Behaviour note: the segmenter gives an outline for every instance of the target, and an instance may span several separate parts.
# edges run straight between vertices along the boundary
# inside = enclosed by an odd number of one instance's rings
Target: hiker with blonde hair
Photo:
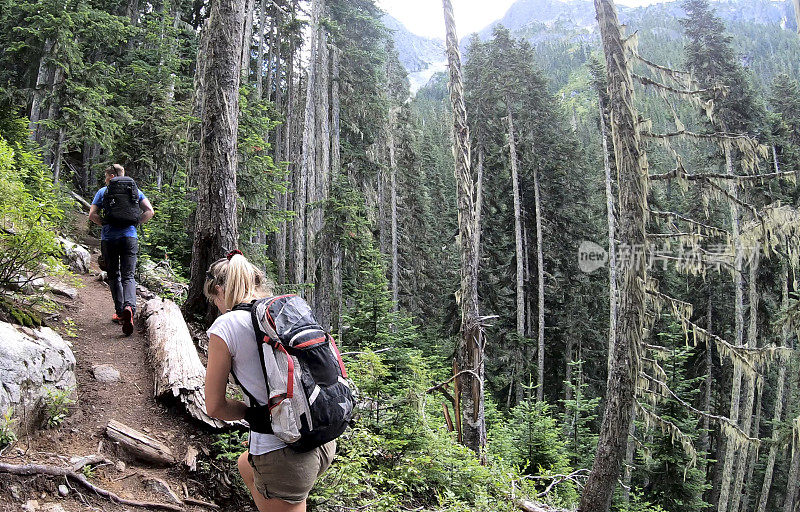
[[[206,274],[204,294],[219,310],[221,314],[207,331],[209,336],[208,360],[205,387],[207,412],[210,416],[227,421],[246,419],[251,427],[248,450],[238,457],[238,469],[260,512],[305,512],[307,495],[317,479],[330,465],[334,457],[336,445],[334,440],[306,452],[295,451],[273,434],[269,423],[268,398],[257,340],[250,311],[236,307],[271,295],[271,288],[263,273],[245,258],[240,251],[234,250],[226,257],[212,263]],[[226,397],[226,384],[231,373],[246,398],[244,402]]]

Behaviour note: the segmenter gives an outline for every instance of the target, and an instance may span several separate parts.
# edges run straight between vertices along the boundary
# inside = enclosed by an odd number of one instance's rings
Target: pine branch
[[[656,81],[644,76],[632,73],[632,77],[645,86],[654,86],[679,95],[690,96],[699,95],[711,92],[713,92],[713,88],[694,90],[682,89],[678,89]]]
[[[684,222],[697,226],[701,228],[724,236],[731,235],[727,230],[706,224],[700,222],[675,212],[661,211],[650,210],[650,214],[655,216],[664,217],[672,217]]]
[[[741,140],[743,139],[752,142],[752,138],[743,134],[733,134],[725,132],[698,133],[683,129],[674,132],[660,133],[655,133],[647,131],[642,131],[641,135],[646,137],[660,139],[669,139],[684,136],[701,140]]]
[[[646,65],[668,74],[672,77],[672,75],[678,75],[687,77],[691,76],[691,73],[687,71],[677,70],[656,64],[644,58],[639,54],[637,53],[633,56]]]
[[[679,397],[667,384],[652,377],[641,371],[640,375],[664,390],[675,400],[681,405],[693,413],[726,426],[734,431],[742,438],[759,447],[761,441],[757,438],[753,438],[740,429],[736,424],[726,417],[712,414],[698,409]],[[643,406],[637,400],[639,407]],[[651,414],[655,415],[655,413],[649,412]],[[646,390],[652,393],[653,391]]]
[[[664,180],[678,178],[692,181],[716,179],[725,179],[741,181],[753,181],[761,179],[769,179],[789,177],[794,177],[796,172],[777,172],[764,174],[744,175],[734,175],[719,173],[704,173],[692,174],[679,172],[678,167],[666,173],[654,174],[648,176],[649,180]]]

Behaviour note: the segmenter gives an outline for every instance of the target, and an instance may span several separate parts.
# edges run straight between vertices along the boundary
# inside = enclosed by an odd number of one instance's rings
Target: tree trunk
[[[479,226],[476,209],[476,188],[471,174],[469,130],[463,92],[460,55],[451,0],[443,0],[449,73],[449,84],[453,123],[455,173],[456,177],[461,268],[460,275],[461,284],[458,297],[461,314],[460,339],[454,362],[455,370],[461,375],[455,379],[459,389],[456,398],[461,413],[462,442],[485,461],[486,432],[483,390],[484,363],[483,358],[484,343],[479,316],[476,257]]]
[[[749,294],[749,319],[747,337],[747,348],[757,348],[757,324],[758,296],[756,284],[759,261],[759,253],[756,249],[751,256],[751,260],[749,264],[749,281],[748,286]],[[738,512],[746,468],[751,450],[755,451],[748,443],[739,451],[735,473],[734,484],[732,490],[730,508],[731,512]],[[745,393],[741,425],[743,432],[750,434],[753,416],[753,409],[757,385],[755,376],[744,375]]]
[[[523,338],[525,334],[525,314],[524,273],[521,203],[519,185],[518,160],[516,148],[514,124],[509,99],[506,97],[510,162],[512,182],[514,211],[515,245],[516,277],[516,333],[519,338]],[[542,381],[537,381],[537,386],[541,389]]]
[[[332,132],[331,151],[331,163],[332,181],[338,180],[341,172],[340,135],[340,103],[339,88],[340,50],[334,44],[331,49],[331,128]],[[342,289],[342,250],[338,238],[333,240],[332,259],[332,278],[333,294],[332,309],[333,325],[340,338],[342,333],[342,308],[343,304]]]
[[[607,209],[609,269],[609,335],[608,342],[609,354],[613,353],[616,339],[617,307],[617,279],[616,256],[615,223],[613,186],[613,179],[611,169],[605,113],[605,106],[601,95],[599,101],[601,136],[604,160],[606,203]],[[610,369],[611,358],[609,358],[609,373]]]
[[[793,0],[793,2],[795,14],[798,34],[800,34],[800,0]]]
[[[267,61],[266,90],[266,98],[271,101],[273,86],[273,71],[275,68],[274,61],[280,59],[280,34],[279,30],[280,24],[280,9],[276,9],[275,20],[270,28],[270,40],[269,53]],[[277,91],[279,87],[278,79],[276,79],[275,90]]]
[[[705,373],[703,409],[706,413],[711,414],[712,400],[712,371],[713,367],[712,352],[712,343],[707,337],[706,341],[705,360]],[[700,468],[707,480],[708,476],[708,464],[707,460],[710,455],[711,446],[710,423],[710,419],[704,415],[702,421],[702,426],[699,443],[699,451],[707,455],[706,457],[702,458],[702,464]],[[712,325],[713,297],[710,288],[708,291],[708,303],[706,315],[706,329],[708,333],[712,333]],[[699,491],[702,497],[703,490]]]
[[[39,65],[36,84],[32,93],[32,102],[30,116],[29,131],[31,135],[31,140],[41,145],[45,128],[38,123],[43,119],[42,115],[44,110],[44,99],[53,74],[52,66],[48,63],[54,49],[55,43],[53,39],[48,38],[45,42],[41,59]]]
[[[306,209],[308,189],[315,184],[309,179],[313,177],[316,160],[315,155],[316,125],[315,93],[317,86],[317,72],[318,48],[321,29],[320,21],[324,0],[313,0],[312,5],[311,32],[312,36],[311,45],[311,51],[306,89],[305,117],[303,129],[301,164],[294,189],[295,196],[294,249],[294,273],[293,280],[296,285],[303,285],[307,277],[312,280],[314,276],[306,276],[306,245],[307,221]]]
[[[544,336],[545,320],[544,281],[543,235],[542,224],[542,216],[541,199],[538,169],[534,168],[534,182],[536,226],[537,243],[536,241],[537,259],[538,316],[537,326],[538,330],[538,360],[537,401],[542,402],[544,398],[544,378],[545,356],[545,340]]]
[[[797,497],[798,489],[800,489],[800,446],[797,446],[797,439],[793,436],[791,451],[791,458],[790,469],[787,481],[787,486],[783,508],[783,512],[795,512],[795,502]]]
[[[392,106],[389,112],[389,126],[388,141],[389,145],[390,195],[391,223],[391,240],[392,266],[391,270],[392,282],[391,280],[393,305],[392,308],[395,313],[399,311],[398,307],[399,301],[399,266],[398,243],[397,186],[397,169],[395,139],[395,131],[397,128],[397,117],[400,107]]]
[[[153,464],[164,466],[170,466],[174,464],[176,460],[169,447],[147,435],[117,421],[110,419],[106,429],[106,433],[109,438],[119,444],[136,458],[147,462]]]
[[[742,250],[740,237],[739,212],[738,206],[735,200],[739,196],[736,180],[730,180],[729,191],[732,198],[729,202],[732,229],[731,229],[734,246],[734,276],[735,298],[735,345],[739,347],[743,345],[744,316],[743,311],[743,277]],[[721,479],[720,493],[717,504],[719,512],[727,512],[730,499],[731,484],[733,483],[732,472],[738,454],[737,450],[730,450],[726,448],[724,458]],[[730,404],[729,418],[734,424],[739,424],[739,412],[741,399],[742,371],[738,364],[734,366]],[[724,150],[727,174],[734,175],[733,164],[731,150],[726,142]],[[727,441],[724,442],[727,448]]]
[[[56,185],[60,182],[60,173],[62,160],[63,146],[65,135],[65,130],[63,126],[58,129],[57,141],[53,153],[53,180]]]
[[[256,59],[256,98],[263,99],[263,84],[264,62],[265,30],[267,0],[260,0],[260,15],[259,22],[258,45],[258,51]],[[270,53],[271,51],[275,41],[270,41]],[[270,36],[271,34],[271,27],[270,29]]]
[[[774,468],[779,448],[779,431],[778,427],[781,420],[784,404],[784,395],[786,384],[786,378],[787,366],[785,362],[781,360],[776,387],[776,391],[775,408],[772,421],[773,429],[767,463],[765,469],[764,477],[757,512],[765,512],[772,483]],[[788,288],[789,282],[788,263],[784,263],[782,271],[782,296],[781,309],[785,311],[788,307]],[[790,332],[787,321],[782,324],[782,341],[784,346],[790,346]]]
[[[307,246],[306,250],[307,262],[306,277],[309,282],[314,284],[313,288],[309,288],[311,301],[317,318],[323,326],[329,326],[330,318],[330,287],[331,283],[329,243],[325,236],[324,204],[330,193],[330,145],[331,141],[329,105],[329,82],[330,75],[328,41],[327,31],[321,26],[318,41],[319,42],[316,96],[315,102],[317,127],[316,142],[316,161],[313,188],[309,188],[308,201],[314,205],[310,212],[309,231],[307,235]]]
[[[180,402],[182,407],[194,418],[214,428],[223,428],[226,422],[209,417],[206,411],[204,388],[206,371],[198,355],[187,326],[179,308],[174,302],[157,298],[147,301],[142,309],[142,314],[147,332],[148,352],[154,367],[154,396]]]
[[[199,168],[197,174],[197,204],[190,286],[185,308],[186,312],[193,316],[207,316],[211,309],[203,293],[206,272],[212,262],[238,246],[238,225],[236,207],[237,194],[236,189],[238,115],[239,101],[240,60],[244,17],[244,0],[213,1],[207,28],[208,32],[204,71],[201,84],[202,107]]]
[[[606,404],[594,464],[582,496],[579,508],[580,512],[606,512],[609,508],[626,450],[635,396],[635,381],[640,371],[639,352],[642,341],[645,300],[644,284],[646,280],[645,258],[633,258],[629,265],[620,269],[620,281],[616,343],[612,353],[606,391]],[[646,247],[647,193],[647,166],[646,155],[640,147],[640,136],[633,98],[634,89],[615,6],[612,0],[594,0],[606,59],[612,124],[612,134],[619,179],[619,211],[617,231],[620,242],[635,247]]]
[[[240,79],[242,84],[248,84],[251,64],[252,36],[254,9],[255,0],[245,0],[244,23],[244,29],[242,35],[241,58],[241,72]]]
[[[282,210],[288,210],[292,204],[289,200],[291,193],[292,176],[295,167],[291,143],[293,139],[292,135],[295,116],[295,100],[294,69],[295,45],[294,39],[292,36],[287,60],[286,75],[287,98],[285,112],[285,124],[277,129],[285,131],[282,138],[283,146],[282,154],[289,163],[288,168],[289,174],[287,178],[287,190],[282,196]],[[287,245],[290,239],[289,222],[280,222],[276,251],[278,282],[283,286],[287,281],[287,254],[289,253]],[[294,7],[292,13],[292,21],[294,21]]]
[[[755,468],[759,458],[758,448],[750,448],[748,458],[746,465],[746,475],[744,478],[744,486],[740,508],[741,512],[751,512],[749,504],[755,488],[754,477]],[[755,407],[756,415],[751,429],[750,437],[759,438],[760,426],[762,412],[763,386],[759,384],[756,391],[756,400]]]

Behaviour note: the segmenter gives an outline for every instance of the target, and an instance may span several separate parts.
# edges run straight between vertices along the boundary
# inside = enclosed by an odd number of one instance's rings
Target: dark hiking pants
[[[131,306],[134,313],[136,309],[136,285],[134,277],[138,252],[138,238],[124,237],[114,240],[101,240],[101,252],[107,267],[108,281],[114,303],[115,311],[120,316],[126,306]]]

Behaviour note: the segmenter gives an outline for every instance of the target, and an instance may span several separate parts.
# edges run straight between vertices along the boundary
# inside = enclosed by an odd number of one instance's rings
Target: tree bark
[[[519,185],[518,161],[512,112],[509,99],[506,98],[510,162],[512,182],[514,211],[515,245],[516,277],[516,333],[519,338],[523,338],[525,334],[525,308],[523,247],[522,236],[522,224],[521,203]],[[542,382],[537,380],[537,387],[542,388]]]
[[[313,306],[318,321],[327,328],[330,324],[330,291],[331,285],[330,244],[325,235],[324,205],[330,193],[330,146],[331,142],[329,105],[330,101],[329,95],[330,69],[327,30],[321,26],[318,41],[319,47],[317,55],[318,60],[316,96],[315,103],[317,128],[316,129],[316,163],[313,175],[313,188],[309,187],[308,202],[314,205],[310,212],[309,228],[306,252],[307,260],[306,279],[315,286],[308,289],[311,293],[310,302]]]
[[[609,353],[613,353],[616,340],[617,306],[617,282],[615,224],[613,185],[613,179],[611,169],[605,111],[605,106],[601,95],[599,102],[601,136],[604,160],[605,184],[608,229],[609,265],[609,333],[608,343]],[[609,357],[609,373],[611,360]]]
[[[786,384],[786,378],[787,366],[785,362],[781,361],[776,386],[776,391],[775,408],[772,421],[773,429],[769,453],[764,476],[757,512],[765,512],[772,484],[774,468],[779,448],[779,431],[778,426],[781,420],[784,404],[784,396]],[[788,309],[788,288],[789,282],[788,263],[784,263],[782,271],[782,298],[781,305],[783,310]],[[784,346],[790,346],[790,332],[787,321],[782,324],[782,342]]]
[[[244,29],[242,35],[241,58],[241,72],[240,79],[242,84],[248,84],[251,64],[252,36],[254,9],[255,0],[245,0],[244,23]]]
[[[185,311],[193,316],[208,316],[211,308],[203,294],[205,274],[211,263],[238,246],[238,223],[236,209],[237,136],[239,99],[240,61],[244,15],[244,0],[213,1],[207,27],[208,33],[204,72],[201,80],[202,118],[199,168],[197,174],[197,204],[190,285]]]
[[[747,348],[757,348],[757,315],[759,298],[756,284],[759,261],[759,253],[756,249],[751,256],[751,260],[749,264],[748,294],[749,304],[749,319],[747,337]],[[731,498],[730,508],[731,512],[738,512],[746,468],[750,453],[754,448],[750,447],[748,442],[739,452],[737,461]],[[757,385],[755,376],[744,375],[745,395],[741,423],[742,430],[749,435],[751,430],[753,417],[753,409]]]
[[[29,131],[31,135],[31,140],[41,145],[43,137],[44,127],[40,126],[39,122],[43,119],[42,115],[44,110],[44,99],[46,94],[46,90],[52,79],[53,71],[49,61],[54,50],[55,44],[54,39],[48,38],[45,42],[42,55],[40,59],[36,83],[32,93],[32,99],[30,115]]]
[[[452,5],[450,0],[443,0],[449,73],[450,100],[453,112],[454,157],[457,194],[461,268],[460,275],[460,290],[457,297],[461,311],[460,339],[454,362],[457,374],[468,370],[455,380],[458,386],[457,400],[460,406],[463,444],[478,454],[481,460],[485,460],[486,433],[483,390],[484,363],[483,358],[484,343],[479,316],[476,257],[479,225],[476,210],[476,189],[471,173],[469,131],[463,93],[461,63]]]
[[[800,0],[793,0],[793,3],[796,20],[798,34],[800,35]]]
[[[795,512],[795,504],[800,486],[800,446],[797,446],[796,440],[793,435],[793,440],[790,452],[791,456],[790,470],[788,475],[786,492],[783,507],[783,512]]]
[[[106,428],[106,433],[108,437],[119,444],[138,459],[155,464],[167,466],[174,464],[176,460],[169,447],[145,434],[112,419],[110,420]]]
[[[179,401],[190,416],[214,428],[223,428],[227,423],[207,416],[204,389],[206,371],[198,355],[187,326],[179,308],[174,302],[156,298],[148,301],[141,310],[147,332],[148,352],[154,367],[154,396]]]
[[[320,21],[324,0],[313,0],[312,5],[311,32],[312,36],[308,75],[306,86],[305,118],[303,127],[302,150],[301,163],[294,190],[295,196],[295,211],[296,215],[293,228],[294,232],[294,273],[293,280],[296,285],[302,285],[306,282],[307,216],[306,211],[308,188],[314,186],[313,177],[316,160],[315,156],[316,124],[315,94],[317,86],[317,67],[320,32]],[[308,276],[309,280],[314,277]]]
[[[735,180],[730,180],[729,193],[732,199],[729,200],[730,215],[732,227],[731,231],[734,244],[734,269],[735,305],[735,344],[738,348],[743,345],[744,317],[743,310],[743,276],[742,253],[740,234],[739,208],[735,201],[738,197],[738,188]],[[732,473],[738,452],[725,448],[721,479],[720,492],[717,504],[718,512],[727,512],[730,499],[731,484],[733,483]],[[729,418],[733,423],[738,424],[741,398],[742,370],[738,365],[734,365],[731,394]],[[732,155],[729,146],[725,144],[724,150],[727,174],[734,175]],[[724,442],[727,448],[727,441]]]
[[[263,99],[263,84],[264,62],[265,30],[267,0],[260,0],[260,14],[259,21],[258,44],[258,52],[256,60],[256,94],[259,99]],[[273,41],[271,41],[270,52],[272,51]],[[270,35],[272,30],[270,26]]]
[[[400,107],[391,106],[389,113],[389,126],[388,141],[389,145],[390,195],[391,223],[391,254],[392,258],[391,279],[393,305],[392,306],[393,312],[397,313],[399,310],[399,267],[398,234],[397,191],[397,169],[395,139],[395,131],[397,128],[397,117]]]
[[[612,354],[606,392],[606,403],[595,461],[581,499],[579,510],[583,512],[604,512],[609,509],[626,449],[635,397],[635,382],[640,370],[639,351],[642,343],[646,276],[645,258],[637,257],[620,270],[620,283],[616,343]],[[648,184],[646,155],[641,147],[639,128],[634,102],[634,89],[615,6],[612,0],[594,0],[606,59],[612,126],[612,134],[619,179],[619,199],[618,234],[620,242],[633,248],[646,246],[647,197]]]
[[[534,168],[534,185],[537,241],[536,243],[537,257],[538,319],[537,324],[538,348],[537,353],[538,359],[537,400],[541,403],[544,399],[544,379],[545,357],[545,311],[544,288],[544,269],[542,215],[541,200],[538,169]]]

